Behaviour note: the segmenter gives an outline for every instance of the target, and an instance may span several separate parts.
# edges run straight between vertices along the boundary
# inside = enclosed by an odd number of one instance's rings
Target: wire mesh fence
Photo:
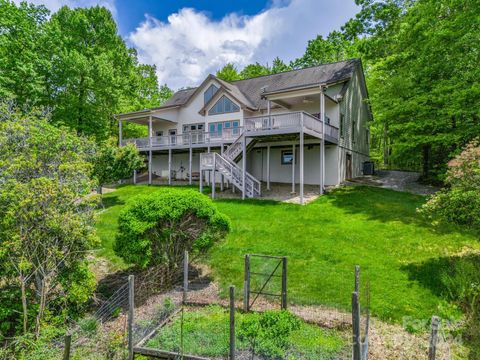
[[[144,320],[135,320],[135,343],[134,348],[136,353],[160,358],[211,359],[351,359],[353,351],[352,320],[352,306],[335,307],[295,304],[295,298],[287,298],[288,267],[286,257],[247,256],[245,262],[244,289],[230,288],[230,300],[211,295],[211,288],[198,286],[198,278],[184,282],[182,286],[156,299],[156,310],[149,314],[143,314]],[[357,304],[362,303],[358,310],[358,337],[360,341],[359,360],[365,358],[368,347],[368,307],[369,291],[367,283],[361,289],[359,273],[355,278],[353,269],[350,283],[352,292],[346,296],[351,297],[353,291],[357,296]],[[188,279],[188,275],[195,267],[194,263],[184,269],[184,280]]]

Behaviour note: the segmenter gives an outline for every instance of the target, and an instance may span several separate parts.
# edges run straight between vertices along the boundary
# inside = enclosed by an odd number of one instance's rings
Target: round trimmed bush
[[[219,212],[211,200],[206,196],[194,190],[164,188],[151,194],[136,196],[129,201],[119,216],[119,231],[116,237],[115,252],[127,262],[135,264],[142,268],[157,265],[164,265],[171,269],[179,266],[183,258],[183,251],[187,250],[196,254],[204,252],[210,248],[214,243],[224,237],[230,229],[230,221],[225,215]]]

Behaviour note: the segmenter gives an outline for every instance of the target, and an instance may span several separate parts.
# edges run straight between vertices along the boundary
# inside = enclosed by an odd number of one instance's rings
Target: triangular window
[[[225,96],[222,96],[208,112],[209,115],[212,115],[224,113],[238,112],[240,110],[239,106],[234,103],[229,99]]]
[[[218,89],[218,87],[213,84],[204,92],[204,104],[207,104],[213,96],[214,96]]]

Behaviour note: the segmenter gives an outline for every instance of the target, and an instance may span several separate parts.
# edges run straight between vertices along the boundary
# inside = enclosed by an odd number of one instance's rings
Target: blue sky
[[[117,19],[120,31],[122,35],[127,35],[137,27],[145,18],[145,14],[147,13],[162,21],[166,21],[169,15],[177,12],[183,8],[195,8],[207,13],[212,20],[219,20],[229,13],[235,12],[245,15],[254,15],[267,8],[273,2],[264,0],[219,0],[221,1],[197,0],[124,0],[116,2],[117,14]]]
[[[339,29],[349,18],[353,17],[358,10],[353,0],[159,0],[29,0],[37,4],[43,4],[53,11],[64,5],[72,7],[85,7],[99,4],[111,10],[118,25],[120,33],[129,46],[136,48],[141,62],[156,65],[158,81],[175,89],[182,87],[198,85],[209,73],[214,73],[226,63],[231,62],[240,70],[249,63],[257,62],[269,65],[276,56],[288,62],[302,55],[309,40],[319,35],[326,36],[330,31]]]

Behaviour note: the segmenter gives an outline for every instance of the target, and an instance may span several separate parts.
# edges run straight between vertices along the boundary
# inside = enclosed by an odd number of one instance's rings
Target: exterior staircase
[[[245,178],[245,197],[252,198],[261,196],[261,182],[246,171],[243,175],[243,169],[235,163],[242,157],[243,149],[244,133],[241,133],[237,139],[224,151],[223,156],[215,152],[207,153],[202,153],[200,158],[201,170],[214,170],[220,173],[226,178],[237,188],[241,191],[243,191],[243,182]],[[253,147],[256,141],[252,139],[246,139],[248,149]]]

